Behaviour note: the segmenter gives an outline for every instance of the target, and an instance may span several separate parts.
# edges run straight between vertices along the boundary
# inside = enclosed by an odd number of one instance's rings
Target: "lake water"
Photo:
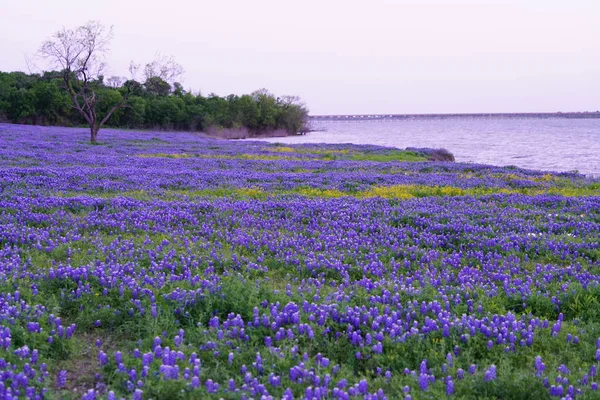
[[[263,139],[271,142],[292,143],[341,143],[370,144],[402,148],[415,147],[445,148],[453,153],[458,161],[490,164],[502,166],[513,165],[524,168],[553,171],[578,171],[585,174],[600,176],[600,119],[532,118],[478,117],[476,118],[450,118],[446,119],[424,118],[405,120],[383,120],[348,122],[342,121],[312,121],[313,128],[321,131],[310,133],[304,136]]]

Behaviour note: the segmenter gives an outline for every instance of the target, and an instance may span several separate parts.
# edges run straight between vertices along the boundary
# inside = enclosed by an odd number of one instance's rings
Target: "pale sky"
[[[33,56],[43,40],[62,27],[75,27],[93,19],[114,27],[114,35],[108,60],[111,75],[125,75],[130,61],[149,62],[157,51],[171,55],[185,68],[183,87],[221,95],[249,93],[263,87],[278,95],[298,95],[304,99],[313,114],[502,112],[579,111],[600,109],[600,0],[371,0],[367,1],[343,0],[106,0],[92,1],[70,0],[0,0],[0,71],[27,70],[26,56]]]

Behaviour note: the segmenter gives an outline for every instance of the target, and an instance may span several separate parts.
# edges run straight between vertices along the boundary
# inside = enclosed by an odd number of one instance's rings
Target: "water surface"
[[[271,142],[294,143],[342,143],[371,144],[403,148],[408,147],[420,147],[445,148],[452,152],[458,161],[490,164],[502,166],[509,165],[532,169],[554,171],[578,171],[585,174],[600,176],[600,119],[532,118],[477,117],[473,118],[451,118],[447,119],[423,118],[404,120],[382,120],[349,122],[339,121],[313,121],[313,128],[323,130],[298,137],[272,138],[264,139]]]

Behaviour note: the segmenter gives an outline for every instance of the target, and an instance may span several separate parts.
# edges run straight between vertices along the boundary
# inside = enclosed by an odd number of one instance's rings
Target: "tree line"
[[[107,122],[107,126],[123,128],[200,131],[213,127],[234,128],[245,127],[254,135],[266,134],[278,130],[284,130],[290,134],[295,134],[304,131],[307,118],[307,110],[298,98],[289,96],[277,97],[263,89],[246,95],[232,95],[221,97],[213,94],[205,96],[187,91],[178,83],[171,85],[158,77],[152,77],[142,84],[132,80],[125,82],[119,86],[111,85],[102,77],[93,82],[98,100],[97,111],[99,115],[106,115],[112,107],[124,98],[128,90],[134,91],[128,98],[127,105],[114,111]],[[22,72],[0,72],[0,120],[13,123],[74,126],[88,125],[86,121],[74,107],[69,93],[63,89],[62,71],[52,71],[39,74],[29,74]]]
[[[175,80],[183,74],[183,68],[172,58],[161,56],[143,67],[143,80],[134,79],[141,67],[132,62],[130,69],[131,78],[106,77],[104,60],[112,34],[112,28],[108,29],[98,22],[91,21],[74,29],[64,28],[42,43],[38,53],[41,58],[53,66],[52,70],[39,73],[9,72],[0,72],[0,121],[41,125],[90,126],[92,144],[97,141],[98,131],[104,126],[120,128],[198,131],[217,131],[221,128],[233,129],[244,128],[250,136],[269,135],[276,133],[298,134],[307,131],[308,110],[297,96],[276,97],[263,88],[250,94],[221,97],[214,94],[208,96],[184,90],[183,86]]]

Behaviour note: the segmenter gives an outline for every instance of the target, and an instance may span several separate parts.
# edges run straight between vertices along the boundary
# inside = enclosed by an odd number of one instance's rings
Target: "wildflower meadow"
[[[0,125],[0,399],[553,399],[600,399],[600,181],[580,174],[525,170],[520,168],[433,161],[427,149],[407,150],[358,145],[286,145],[255,141],[221,141],[195,134],[104,130],[99,145],[90,145],[85,129]]]

